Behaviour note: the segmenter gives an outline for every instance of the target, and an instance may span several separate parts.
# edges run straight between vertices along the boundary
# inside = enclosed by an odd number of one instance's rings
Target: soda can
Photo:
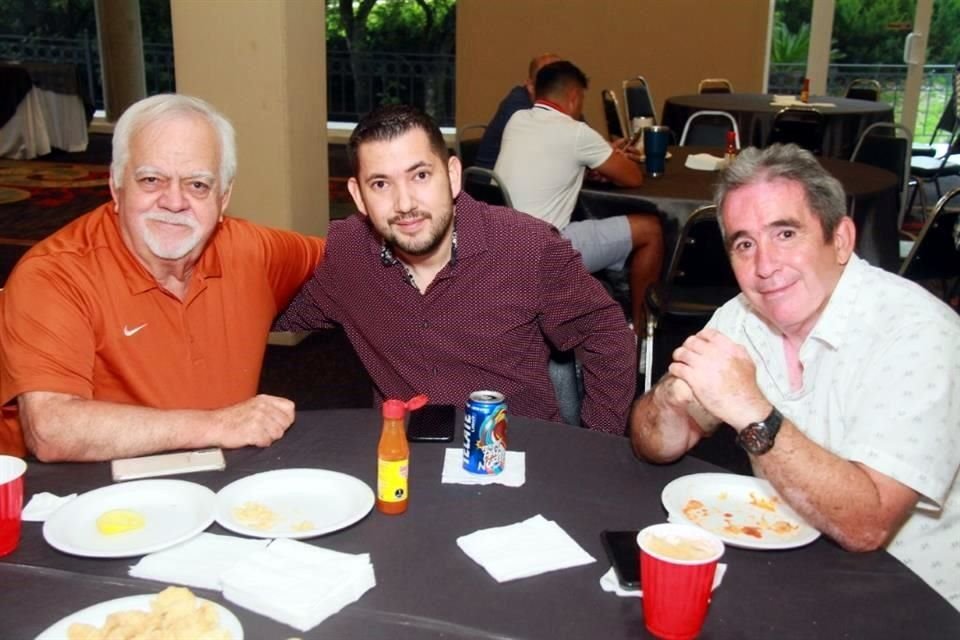
[[[472,473],[492,475],[501,473],[505,465],[506,452],[507,408],[504,395],[495,391],[483,390],[472,392],[466,404],[464,425],[463,454],[463,468]]]

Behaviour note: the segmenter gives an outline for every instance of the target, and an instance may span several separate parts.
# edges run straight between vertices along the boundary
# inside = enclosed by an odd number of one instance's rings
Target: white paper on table
[[[499,583],[557,570],[591,563],[596,561],[555,522],[547,520],[539,514],[524,521],[510,525],[480,530],[457,538],[457,544],[469,557],[479,564]]]
[[[477,485],[500,484],[512,487],[522,486],[525,482],[525,452],[517,451],[507,451],[503,471],[498,474],[474,474],[463,468],[463,448],[447,448],[445,452],[441,478],[441,483],[451,483]]]
[[[714,156],[708,153],[690,154],[685,161],[685,166],[691,169],[705,171],[716,171],[722,168],[726,163],[726,158]]]
[[[63,497],[47,492],[42,492],[33,495],[28,503],[23,507],[20,518],[24,521],[44,522],[58,509],[78,496],[76,492]]]

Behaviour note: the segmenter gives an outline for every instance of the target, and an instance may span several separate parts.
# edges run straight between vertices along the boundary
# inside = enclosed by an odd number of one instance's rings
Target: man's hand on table
[[[673,354],[674,360],[669,367],[669,372],[687,385],[696,399],[703,408],[718,420],[730,424],[737,432],[752,422],[764,419],[771,412],[772,406],[759,389],[756,382],[756,368],[745,348],[713,329],[704,329],[686,340]]]
[[[217,411],[216,419],[220,427],[219,446],[227,448],[237,448],[250,445],[264,447],[281,438],[294,421],[295,415],[295,404],[287,399],[264,394],[259,394],[253,398]]]

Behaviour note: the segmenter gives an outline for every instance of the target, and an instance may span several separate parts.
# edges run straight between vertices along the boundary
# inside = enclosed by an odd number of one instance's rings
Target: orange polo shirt
[[[91,399],[166,409],[209,409],[225,407],[250,398],[256,393],[270,323],[321,261],[326,240],[263,227],[227,216],[215,233],[192,274],[186,298],[183,302],[159,285],[122,242],[115,207],[109,203],[76,220],[31,249],[13,271],[0,300],[0,405],[11,403],[19,394],[30,391],[53,391]],[[24,451],[19,425],[6,406],[0,437],[0,450],[22,455]]]

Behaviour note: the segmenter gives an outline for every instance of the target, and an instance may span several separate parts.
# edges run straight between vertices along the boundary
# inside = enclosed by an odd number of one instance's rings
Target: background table
[[[625,210],[658,212],[661,216],[666,250],[665,265],[669,263],[680,229],[694,209],[712,202],[717,172],[693,170],[684,166],[687,156],[698,153],[708,153],[720,157],[724,150],[717,148],[687,146],[670,148],[671,157],[667,162],[666,172],[658,178],[646,177],[643,185],[635,188],[621,188],[608,184],[585,183],[580,195],[583,208],[590,216],[605,217],[611,213],[622,214]],[[896,175],[891,172],[869,165],[834,158],[820,157],[819,162],[844,186],[857,230],[856,253],[873,264],[895,272],[900,265],[897,223],[899,200]]]
[[[0,157],[27,159],[49,153],[53,147],[72,152],[84,151],[88,143],[88,123],[93,110],[85,101],[84,82],[76,65],[63,63],[1,63],[0,68]]]
[[[729,112],[737,121],[743,146],[765,146],[771,129],[774,116],[782,109],[784,105],[771,105],[773,96],[768,94],[733,93],[729,94],[702,94],[670,97],[664,103],[662,123],[673,130],[678,141],[687,120],[696,110],[719,110]],[[876,122],[893,122],[893,107],[886,103],[851,99],[829,96],[811,96],[809,102],[814,103],[828,103],[834,106],[817,108],[825,116],[826,126],[823,147],[823,155],[836,158],[849,159],[858,139],[867,126]]]
[[[443,448],[461,443],[411,445],[410,508],[403,516],[385,516],[375,511],[348,529],[309,541],[313,544],[350,553],[371,552],[378,585],[353,604],[304,634],[226,601],[216,592],[195,590],[201,595],[224,604],[240,618],[248,639],[317,638],[644,638],[640,600],[602,592],[597,581],[609,568],[599,538],[601,530],[638,528],[666,520],[659,493],[670,480],[689,473],[717,471],[716,467],[689,457],[673,465],[655,466],[636,461],[625,438],[590,432],[570,426],[512,417],[509,432],[510,449],[527,452],[527,483],[519,488],[440,484]],[[960,613],[887,552],[850,554],[823,538],[804,548],[786,551],[757,551],[728,548],[723,561],[730,565],[722,587],[716,591],[703,635],[708,638],[750,638],[807,639],[813,637],[896,638],[957,638],[960,633]],[[65,615],[108,598],[161,591],[165,584],[127,577],[127,567],[137,559],[88,559],[61,554],[44,543],[39,523],[25,523],[21,547],[0,561],[0,576],[8,596],[0,599],[0,617],[6,638],[30,638]],[[285,437],[270,448],[227,451],[227,470],[181,476],[217,490],[234,480],[256,472],[293,467],[318,467],[349,473],[374,486],[380,419],[374,410],[298,412],[297,421]],[[455,538],[478,529],[514,523],[538,514],[555,521],[596,559],[597,563],[499,584],[457,548]],[[110,483],[109,464],[42,464],[31,461],[26,478],[27,494],[83,492]],[[215,524],[210,531],[228,533]]]

